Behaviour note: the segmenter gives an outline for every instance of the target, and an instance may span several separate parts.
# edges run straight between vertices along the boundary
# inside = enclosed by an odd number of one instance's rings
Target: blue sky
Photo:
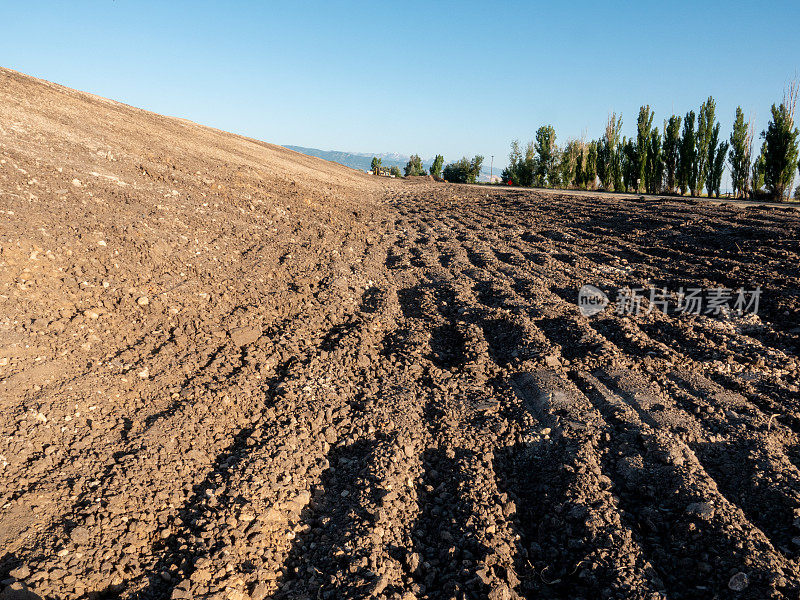
[[[151,2],[139,0],[0,3],[0,65],[161,113],[170,114],[272,142],[351,151],[417,153],[426,158],[440,152],[449,160],[472,154],[495,155],[495,166],[506,164],[511,139],[530,140],[539,124],[553,123],[560,143],[571,137],[599,137],[609,111],[623,113],[623,133],[631,135],[640,104],[651,104],[658,125],[673,111],[682,115],[713,94],[725,138],[737,104],[756,116],[757,132],[764,128],[771,103],[780,101],[784,85],[800,71],[797,28],[800,23],[800,2],[784,0],[766,2],[715,1],[563,2],[369,2]]]

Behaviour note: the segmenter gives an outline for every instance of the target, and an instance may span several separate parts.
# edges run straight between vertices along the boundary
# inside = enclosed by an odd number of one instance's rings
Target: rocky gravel
[[[731,206],[676,199],[617,198],[379,179],[261,142],[150,113],[0,68],[0,598],[251,599],[379,598],[397,600],[488,598],[677,599],[800,597],[800,443],[798,350],[800,339],[800,213],[789,209]],[[605,311],[587,317],[578,307],[578,291],[585,283],[604,289],[761,288],[758,314],[661,312],[643,301],[640,314],[619,314],[614,297]]]

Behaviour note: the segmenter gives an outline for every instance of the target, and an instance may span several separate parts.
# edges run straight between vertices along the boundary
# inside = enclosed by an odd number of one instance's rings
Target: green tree
[[[665,187],[669,193],[674,193],[676,185],[676,173],[678,162],[678,151],[680,140],[681,116],[672,115],[664,125],[664,133],[662,148],[662,154],[664,166],[665,182]]]
[[[469,171],[468,182],[472,183],[476,182],[480,175],[481,170],[484,158],[482,155],[476,155],[470,162],[470,167]]]
[[[405,176],[415,176],[424,175],[425,173],[421,158],[417,154],[412,155],[404,168],[404,172]]]
[[[784,101],[777,107],[773,104],[771,109],[772,117],[767,128],[762,134],[764,141],[762,152],[764,156],[764,182],[769,193],[773,200],[780,201],[784,199],[787,191],[791,189],[797,167],[798,151],[798,130],[794,125],[794,106]]]
[[[453,183],[467,183],[468,181],[470,169],[470,162],[468,158],[464,157],[458,161],[446,165],[443,170],[443,178],[447,181]]]
[[[715,159],[716,161],[717,146],[719,139],[720,126],[717,122],[710,134],[705,161],[704,159],[705,172],[703,178],[706,185],[707,193],[710,198],[713,194],[713,180],[712,182]]]
[[[729,146],[728,142],[724,141],[717,146],[717,141],[719,137],[719,131],[720,127],[718,123],[713,130],[709,147],[708,164],[708,171],[706,185],[709,197],[714,195],[718,198],[720,194],[721,181],[724,170],[726,154]]]
[[[638,165],[638,158],[637,145],[632,139],[628,140],[624,137],[621,145],[622,151],[622,162],[623,188],[626,192],[636,187],[639,174]]]
[[[661,192],[664,173],[664,164],[662,154],[662,139],[658,128],[656,127],[650,132],[650,138],[647,142],[645,178],[645,187],[647,192],[651,194],[657,194]]]
[[[529,141],[526,147],[521,166],[521,173],[524,184],[529,187],[534,186],[535,174],[537,167],[535,144],[533,141]]]
[[[592,141],[588,145],[586,153],[586,159],[584,169],[583,186],[589,189],[594,189],[596,185],[598,156],[598,147],[596,141]]]
[[[752,147],[752,137],[750,125],[745,120],[741,107],[737,107],[733,130],[730,137],[730,146],[729,161],[733,191],[735,197],[746,197],[748,190]]]
[[[391,175],[398,178],[402,176],[401,173],[400,169],[396,165],[392,165],[390,168],[390,175]]]
[[[610,167],[610,161],[607,159],[606,144],[604,137],[594,142],[594,147],[596,150],[596,160],[595,164],[597,177],[599,179],[600,187],[607,189],[607,185],[610,185],[609,177]]]
[[[525,185],[521,182],[520,171],[520,166],[522,162],[522,154],[518,140],[513,140],[511,143],[511,150],[509,154],[509,165],[503,171],[501,175],[504,182],[508,182],[509,181],[515,185]]]
[[[727,141],[722,141],[719,145],[715,159],[713,172],[714,192],[716,197],[719,199],[722,177],[725,167],[725,158],[729,145]]]
[[[754,197],[758,197],[762,191],[765,181],[765,145],[762,144],[761,152],[755,161],[753,161],[751,181],[752,195]]]
[[[576,182],[576,174],[579,158],[581,154],[581,143],[577,140],[569,140],[561,153],[559,158],[558,175],[559,182],[562,187],[567,188],[573,186]]]
[[[622,151],[620,146],[618,143],[616,151],[612,155],[612,169],[614,190],[622,190],[623,186],[622,167]]]
[[[557,179],[558,156],[556,144],[556,134],[553,126],[547,125],[539,128],[536,133],[535,140],[535,149],[537,156],[536,160],[535,183],[538,187],[544,187],[549,184],[552,188],[554,181],[552,180]]]
[[[377,157],[373,157],[371,163],[371,168],[372,172],[376,175],[379,175],[381,166],[382,159],[381,159]]]
[[[646,172],[647,167],[646,162],[654,113],[647,104],[646,106],[641,106],[637,122],[636,158],[638,175],[638,187],[640,192],[645,186]]]
[[[480,173],[483,161],[483,156],[477,155],[471,160],[465,156],[461,159],[444,167],[443,172],[443,177],[446,181],[454,183],[475,183]]]
[[[612,113],[609,117],[606,126],[605,133],[598,148],[597,171],[604,189],[609,190],[616,184],[616,189],[621,189],[622,185],[621,153],[619,148],[620,142],[620,135],[622,123],[622,116],[617,117],[616,113]]]
[[[444,161],[444,156],[437,154],[430,169],[430,173],[433,177],[437,178],[441,178],[442,173],[442,169]]]
[[[715,100],[710,96],[701,106],[698,118],[697,134],[695,140],[696,151],[693,171],[694,181],[694,185],[690,189],[692,195],[699,195],[703,190],[708,172],[708,167],[709,147],[713,130],[715,126]]]
[[[523,155],[518,139],[511,142],[511,151],[509,155],[509,166],[503,171],[502,175],[503,181],[510,181],[515,185],[529,187],[533,185],[535,166],[535,152],[533,142],[529,142]]]
[[[720,131],[720,124],[716,123],[712,132],[708,148],[708,154],[706,164],[706,187],[709,197],[715,194],[719,197],[722,175],[724,171],[725,156],[728,149],[728,143],[724,142],[718,143]]]
[[[695,189],[694,169],[696,152],[695,143],[695,133],[694,129],[695,117],[694,111],[689,111],[684,118],[682,135],[678,149],[678,154],[677,175],[676,182],[681,195],[685,195],[687,189],[691,190]]]

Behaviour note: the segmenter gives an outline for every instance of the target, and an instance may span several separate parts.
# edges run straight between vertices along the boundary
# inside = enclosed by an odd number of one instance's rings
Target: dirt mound
[[[5,597],[30,593],[53,598],[386,598],[795,598],[799,590],[800,423],[798,417],[799,213],[650,200],[629,200],[379,179],[259,142],[137,109],[0,70],[0,572]],[[665,313],[616,314],[616,303],[590,317],[578,310],[578,289],[588,283],[608,292],[622,288],[762,287],[758,315]]]

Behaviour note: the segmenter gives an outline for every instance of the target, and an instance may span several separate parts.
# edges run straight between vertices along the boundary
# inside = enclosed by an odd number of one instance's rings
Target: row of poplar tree
[[[597,189],[632,192],[700,195],[705,189],[708,196],[719,196],[722,176],[727,163],[730,170],[734,197],[769,197],[778,201],[786,198],[791,189],[798,163],[798,129],[793,125],[798,86],[791,84],[781,104],[771,108],[771,119],[766,130],[760,134],[763,141],[759,155],[753,158],[753,124],[745,118],[741,107],[737,108],[730,140],[720,140],[720,125],[716,120],[716,103],[710,96],[697,113],[690,111],[683,118],[673,114],[664,123],[663,133],[653,126],[654,113],[649,106],[641,106],[638,117],[636,138],[620,137],[623,119],[614,114],[609,117],[603,136],[595,141],[569,140],[562,149],[557,145],[555,129],[549,125],[538,128],[533,141],[523,150],[517,140],[511,143],[510,164],[503,172],[504,181],[523,186]]]

